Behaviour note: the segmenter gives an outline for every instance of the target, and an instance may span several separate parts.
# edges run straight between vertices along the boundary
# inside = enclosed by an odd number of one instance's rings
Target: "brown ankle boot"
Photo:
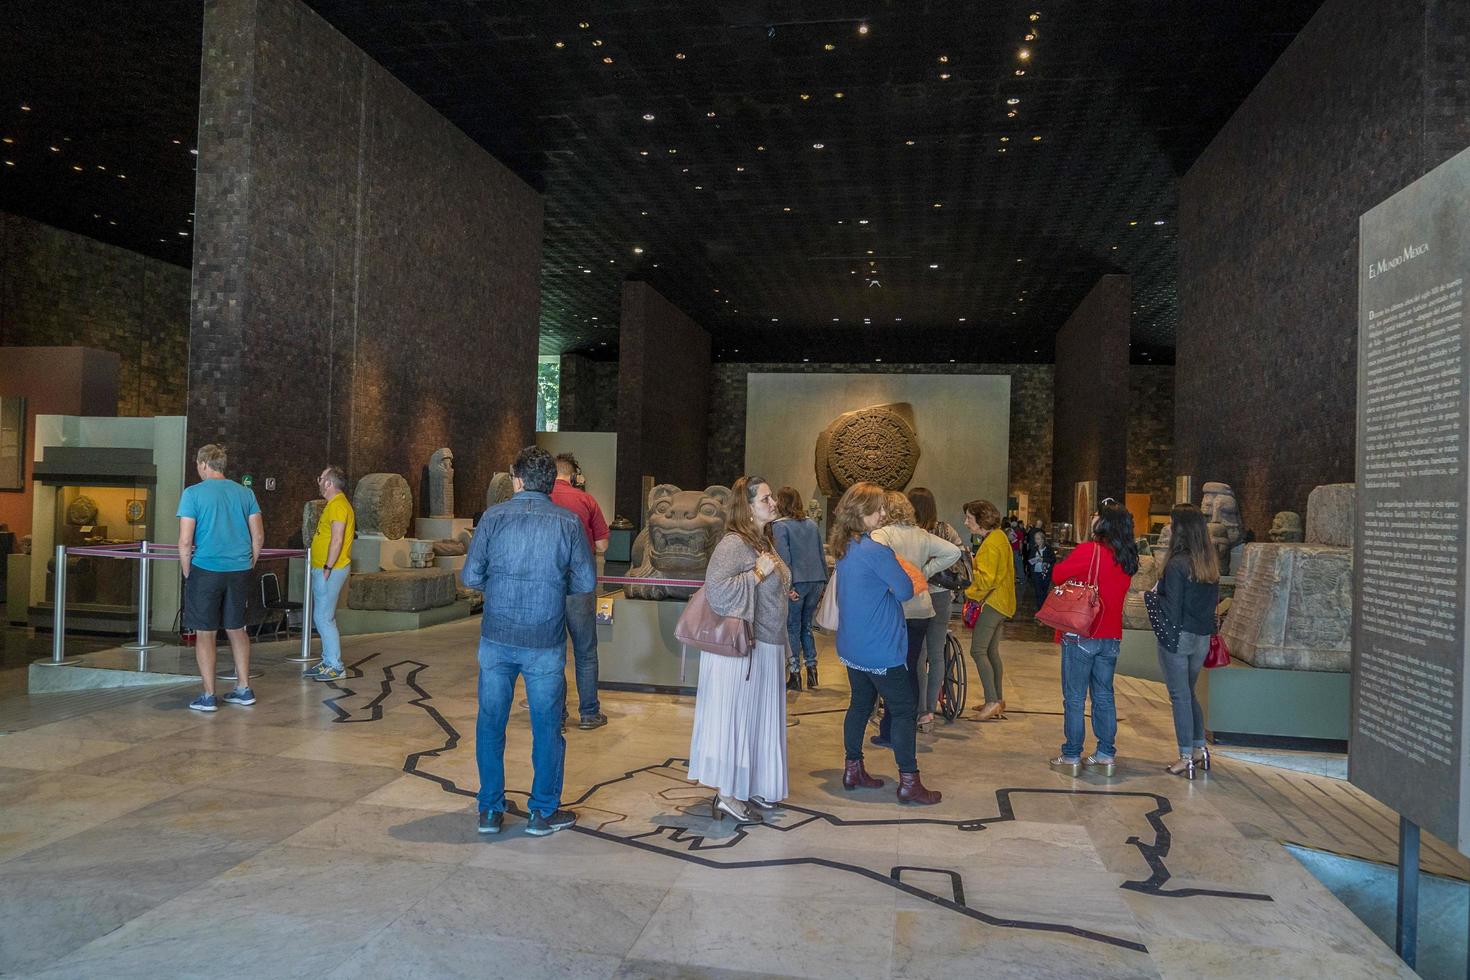
[[[845,789],[850,790],[858,787],[869,788],[881,788],[884,784],[883,780],[873,777],[866,771],[863,760],[847,760],[844,767],[843,784]]]
[[[922,784],[919,771],[913,772],[900,772],[897,793],[899,801],[923,805],[931,805],[939,803],[943,795],[938,791],[929,790]]]

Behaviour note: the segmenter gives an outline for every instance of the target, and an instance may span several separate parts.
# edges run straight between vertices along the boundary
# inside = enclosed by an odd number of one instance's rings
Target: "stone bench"
[[[348,593],[348,608],[360,610],[381,610],[401,612],[415,612],[450,605],[455,601],[457,588],[456,573],[453,569],[433,567],[352,575],[349,580]]]

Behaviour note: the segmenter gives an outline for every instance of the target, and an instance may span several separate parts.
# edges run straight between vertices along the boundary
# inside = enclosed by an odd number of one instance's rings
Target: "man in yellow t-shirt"
[[[326,504],[311,540],[309,556],[309,575],[313,606],[313,622],[321,638],[323,655],[320,663],[305,671],[303,676],[319,681],[338,680],[346,674],[341,655],[340,633],[335,622],[335,612],[341,592],[349,576],[352,543],[355,531],[355,514],[345,494],[346,478],[341,467],[329,466],[318,476],[318,488]]]

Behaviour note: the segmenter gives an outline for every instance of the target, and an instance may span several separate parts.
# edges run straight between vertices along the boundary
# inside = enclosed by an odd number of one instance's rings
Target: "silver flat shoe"
[[[771,803],[758,796],[751,796],[747,803],[757,808],[758,810],[767,812],[773,811],[779,807],[779,803]]]
[[[736,824],[761,823],[761,818],[756,814],[742,808],[738,808],[727,803],[721,796],[717,795],[713,803],[713,815],[716,820],[722,821],[726,815],[730,816]]]

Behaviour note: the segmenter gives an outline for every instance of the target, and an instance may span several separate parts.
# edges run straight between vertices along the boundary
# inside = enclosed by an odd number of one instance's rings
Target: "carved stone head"
[[[1284,511],[1276,513],[1269,531],[1269,539],[1274,542],[1302,542],[1304,538],[1304,528],[1302,516],[1295,512]]]

